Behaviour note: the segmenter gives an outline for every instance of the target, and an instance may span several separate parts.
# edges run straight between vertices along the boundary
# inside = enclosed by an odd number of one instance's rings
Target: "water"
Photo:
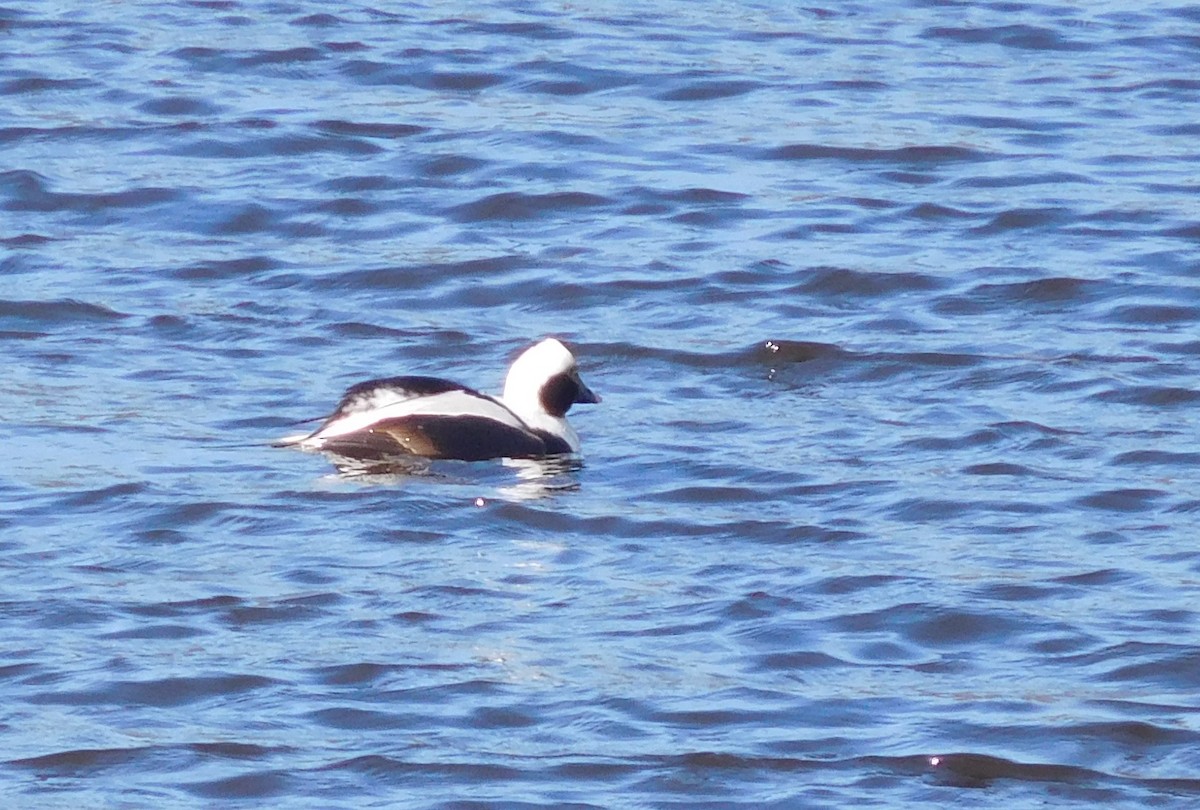
[[[1200,800],[1200,550],[1198,157],[1200,6],[1157,4],[851,3],[827,7],[755,2],[402,4],[174,2],[50,4],[17,0],[0,11],[0,195],[3,464],[0,480],[2,802],[11,807],[536,807],[1193,806]],[[603,404],[574,413],[587,464],[539,478],[501,464],[445,464],[429,476],[341,478],[324,458],[266,446],[368,376],[434,373],[497,391],[511,354],[545,333],[569,339]]]

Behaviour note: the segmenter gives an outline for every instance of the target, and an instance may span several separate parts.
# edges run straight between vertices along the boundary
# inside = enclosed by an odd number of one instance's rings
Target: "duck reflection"
[[[368,459],[325,453],[336,469],[336,477],[365,484],[392,485],[423,479],[468,485],[497,484],[493,497],[513,502],[530,501],[580,489],[576,473],[584,467],[581,457],[568,454],[531,459],[502,458],[500,466],[454,461],[428,459],[405,454]]]

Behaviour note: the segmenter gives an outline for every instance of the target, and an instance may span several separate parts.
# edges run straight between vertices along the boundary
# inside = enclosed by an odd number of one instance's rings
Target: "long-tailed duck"
[[[437,459],[481,460],[496,458],[532,458],[580,452],[580,439],[564,417],[573,404],[596,403],[601,399],[581,381],[575,357],[560,341],[549,337],[524,351],[510,367],[500,399],[444,379],[421,376],[406,376],[372,380],[356,384],[346,391],[334,412],[313,432],[279,440],[279,446],[294,445],[306,450],[322,451],[349,458],[376,459],[407,455]]]

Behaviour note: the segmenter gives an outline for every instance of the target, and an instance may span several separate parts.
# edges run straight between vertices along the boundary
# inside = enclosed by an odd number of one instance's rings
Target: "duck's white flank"
[[[362,399],[361,410],[352,410],[321,428],[318,432],[303,438],[299,443],[303,449],[320,449],[325,439],[343,436],[370,428],[374,424],[386,419],[397,419],[410,416],[476,416],[502,423],[518,429],[526,429],[525,425],[506,407],[491,397],[461,390],[454,390],[431,395],[414,395],[407,390],[382,387]]]

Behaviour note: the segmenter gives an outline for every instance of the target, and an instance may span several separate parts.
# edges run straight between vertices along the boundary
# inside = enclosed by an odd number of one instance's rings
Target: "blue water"
[[[846,3],[828,7],[742,2],[589,3],[45,2],[18,0],[0,8],[0,414],[5,463],[0,468],[0,800],[8,807],[814,807],[1193,807],[1200,803],[1200,137],[1200,6],[1165,3]],[[439,465],[426,476],[342,476],[326,458],[268,446],[301,420],[328,413],[345,387],[373,376],[434,373],[497,392],[512,354],[548,333],[570,342],[602,404],[571,413],[584,442],[584,467],[538,475],[498,463]]]

